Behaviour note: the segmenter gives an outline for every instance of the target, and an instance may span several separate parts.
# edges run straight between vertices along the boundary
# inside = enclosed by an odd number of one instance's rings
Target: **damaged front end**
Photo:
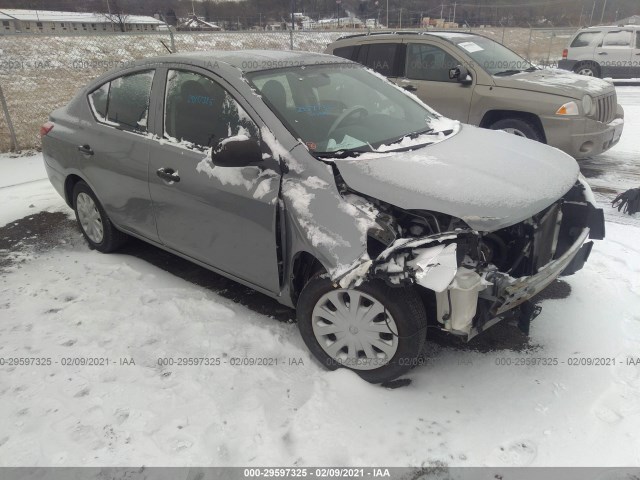
[[[513,225],[490,232],[479,232],[471,229],[461,220],[434,212],[379,208],[378,228],[368,231],[368,256],[334,280],[343,287],[352,286],[368,279],[381,279],[393,286],[416,285],[434,293],[436,318],[438,324],[442,329],[469,339],[505,318],[520,315],[522,329],[528,332],[528,322],[536,313],[529,300],[540,292],[561,275],[570,275],[581,269],[589,256],[593,244],[586,239],[604,239],[604,212],[597,208],[590,188],[581,176],[573,187],[563,197],[532,217]]]

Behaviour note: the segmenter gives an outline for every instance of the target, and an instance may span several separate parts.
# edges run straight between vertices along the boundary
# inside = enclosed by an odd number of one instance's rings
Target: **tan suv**
[[[484,36],[459,32],[401,32],[362,34],[343,37],[327,47],[326,52],[359,62],[384,75],[393,82],[416,95],[442,115],[486,128],[503,130],[554,146],[577,158],[589,157],[606,151],[619,141],[624,125],[624,111],[618,103],[614,86],[606,81],[556,69],[539,69],[506,47]]]

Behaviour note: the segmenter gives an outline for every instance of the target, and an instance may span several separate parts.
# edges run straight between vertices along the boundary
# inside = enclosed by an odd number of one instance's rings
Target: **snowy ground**
[[[573,466],[640,466],[640,367],[626,364],[640,355],[640,218],[625,217],[607,207],[607,239],[596,244],[590,261],[580,273],[556,283],[546,295],[528,341],[509,326],[497,327],[482,340],[463,347],[436,336],[426,343],[425,364],[410,373],[411,385],[393,390],[367,384],[348,371],[327,372],[311,359],[291,320],[293,312],[256,293],[135,240],[119,254],[102,255],[87,248],[65,205],[47,182],[38,156],[0,159],[0,349],[0,359],[27,357],[51,360],[51,365],[0,366],[0,466],[179,465],[382,465],[415,466],[434,464],[457,466]],[[621,143],[605,155],[581,163],[602,202],[609,201],[617,191],[639,186],[640,126],[640,87],[619,88],[620,100],[627,110],[627,125]],[[159,357],[219,357],[220,366],[159,366]],[[231,366],[235,358],[278,358],[278,366]],[[615,358],[615,366],[569,366],[573,358]],[[109,366],[68,366],[68,358],[108,358]],[[558,365],[516,366],[516,361],[540,357]]]

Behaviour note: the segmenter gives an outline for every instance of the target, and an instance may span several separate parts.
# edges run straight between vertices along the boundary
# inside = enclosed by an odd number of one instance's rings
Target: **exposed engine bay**
[[[438,325],[443,329],[470,339],[478,333],[504,318],[506,314],[520,306],[529,313],[530,305],[522,305],[540,292],[560,275],[570,275],[581,269],[588,257],[593,243],[585,239],[604,239],[604,218],[602,209],[596,208],[591,192],[583,179],[579,178],[573,187],[563,197],[531,217],[516,224],[492,232],[477,232],[460,219],[436,212],[420,210],[407,211],[347,190],[342,193],[351,203],[376,215],[376,228],[368,230],[367,248],[368,258],[360,266],[338,280],[341,286],[357,284],[367,279],[380,278],[393,287],[413,284],[434,292],[437,306],[436,311]]]

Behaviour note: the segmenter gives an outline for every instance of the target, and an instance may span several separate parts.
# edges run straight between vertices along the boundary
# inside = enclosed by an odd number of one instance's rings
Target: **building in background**
[[[183,21],[178,24],[176,29],[180,31],[219,31],[223,29],[217,24],[205,21],[204,19],[195,15],[191,15]]]
[[[7,9],[0,9],[0,33],[86,33],[122,31],[133,32],[158,31],[159,27],[166,25],[162,21],[150,16],[105,14],[101,13],[87,13],[37,10]]]
[[[640,15],[635,15],[622,19],[618,20],[612,25],[640,25]]]

